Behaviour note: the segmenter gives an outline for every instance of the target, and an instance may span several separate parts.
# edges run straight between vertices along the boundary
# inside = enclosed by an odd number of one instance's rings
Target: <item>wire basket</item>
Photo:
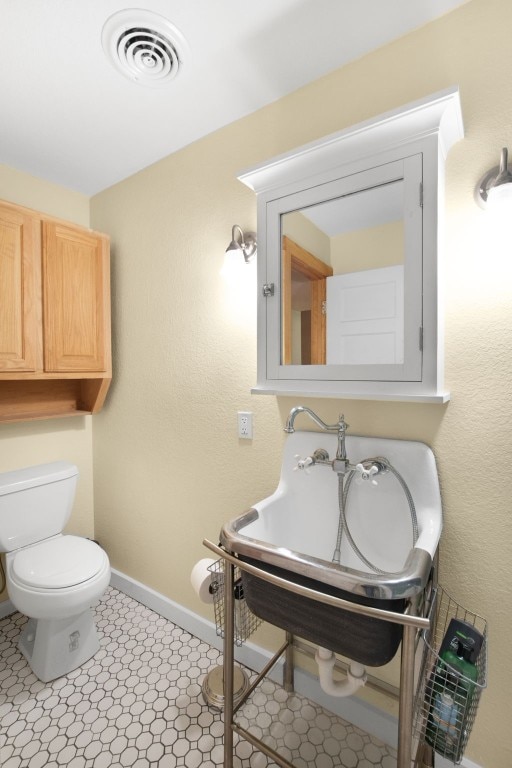
[[[234,572],[234,642],[239,647],[257,628],[261,624],[261,620],[252,613],[247,605],[244,595],[240,569],[235,565]],[[225,615],[224,581],[226,561],[220,558],[207,569],[213,574],[210,588],[213,595],[214,612],[217,636],[224,637]]]
[[[430,628],[422,633],[424,648],[415,703],[414,734],[423,742],[428,744],[439,754],[457,764],[461,761],[474,723],[482,691],[487,686],[487,623],[482,617],[467,610],[453,600],[439,585],[434,591],[430,615]],[[472,625],[484,638],[476,663],[476,680],[467,678],[440,657],[440,648],[452,618],[460,619]]]

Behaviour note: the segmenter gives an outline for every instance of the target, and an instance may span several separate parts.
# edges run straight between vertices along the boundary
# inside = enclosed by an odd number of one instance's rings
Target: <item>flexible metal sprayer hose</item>
[[[357,470],[351,470],[344,476],[340,473],[338,476],[338,486],[339,518],[336,547],[333,556],[333,562],[340,563],[341,551],[341,543],[344,532],[350,545],[355,553],[368,568],[376,573],[383,574],[388,572],[381,569],[369,561],[362,553],[355,542],[351,534],[346,518],[345,512],[348,494],[353,480]],[[375,463],[383,466],[394,475],[402,487],[408,503],[411,517],[413,545],[415,545],[419,535],[417,515],[413,499],[410,491],[405,481],[401,475],[386,459],[380,457],[377,459],[367,459],[360,463],[367,464],[371,464]]]

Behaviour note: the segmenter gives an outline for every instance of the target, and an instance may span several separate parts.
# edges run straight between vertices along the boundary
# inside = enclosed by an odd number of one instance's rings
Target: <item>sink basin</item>
[[[337,440],[336,434],[297,430],[286,438],[279,485],[272,495],[254,504],[251,509],[223,526],[220,537],[223,546],[251,564],[296,583],[355,602],[403,613],[407,600],[422,592],[427,585],[442,528],[442,508],[435,460],[431,448],[420,442],[353,436],[346,436],[347,456],[352,466],[371,458],[384,457],[391,468],[365,480],[356,472],[350,482],[345,507],[345,515],[350,534],[363,558],[357,555],[344,532],[341,539],[339,562],[333,562],[339,523],[339,478],[330,465],[317,463],[300,470],[298,464],[319,449],[327,451],[331,460],[336,456]],[[288,592],[245,572],[243,576],[245,596],[252,611],[261,618],[365,664],[377,666],[393,658],[401,638],[402,626],[372,618],[358,616]],[[404,488],[410,492],[417,520],[417,539],[414,535],[410,501]]]

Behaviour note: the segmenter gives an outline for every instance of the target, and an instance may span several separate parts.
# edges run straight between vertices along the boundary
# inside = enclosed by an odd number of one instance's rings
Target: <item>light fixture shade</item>
[[[503,204],[508,202],[512,202],[512,179],[508,182],[497,185],[493,185],[488,192],[487,201],[488,205]]]
[[[231,241],[226,249],[226,254],[233,252],[241,252],[246,263],[250,262],[257,252],[257,243],[256,234],[252,232],[248,232],[244,233],[240,226],[235,224],[232,228],[232,237]]]
[[[231,240],[231,241],[227,248],[226,249],[226,253],[233,252],[237,252],[242,251],[242,249],[241,244],[234,240]]]
[[[246,266],[243,259],[239,254],[240,250],[227,249],[225,253],[223,263],[219,274],[226,280],[229,280],[237,283],[242,276],[246,269]]]
[[[508,169],[508,148],[501,149],[500,165],[490,170],[483,176],[478,185],[475,196],[478,203],[481,207],[486,208],[489,204],[494,205],[498,203],[502,204],[512,200],[512,174]]]

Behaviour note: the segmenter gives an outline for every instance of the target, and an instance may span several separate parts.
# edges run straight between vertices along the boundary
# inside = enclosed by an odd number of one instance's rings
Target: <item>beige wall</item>
[[[489,688],[485,694],[467,754],[484,768],[500,768],[511,764],[508,699],[512,682],[509,659],[509,577],[512,561],[512,521],[508,469],[511,461],[512,285],[509,233],[473,204],[473,188],[480,175],[498,162],[500,147],[511,143],[512,113],[510,28],[512,8],[508,0],[473,0],[458,11],[171,156],[92,200],[92,226],[111,233],[113,246],[114,381],[104,410],[99,416],[0,427],[0,469],[66,457],[79,464],[81,479],[73,524],[78,532],[89,534],[92,486],[90,441],[93,420],[96,532],[117,568],[211,619],[211,610],[200,604],[190,589],[189,574],[194,561],[207,554],[200,544],[204,536],[216,541],[221,524],[273,490],[277,481],[283,422],[288,410],[301,400],[249,395],[256,378],[255,278],[234,287],[220,280],[219,272],[233,223],[254,230],[257,212],[253,195],[234,178],[240,169],[453,84],[460,86],[467,138],[451,150],[447,167],[446,235],[447,381],[453,396],[448,406],[324,400],[307,402],[329,421],[343,408],[354,433],[420,439],[431,445],[436,453],[442,485],[445,515],[440,578],[457,600],[489,618],[491,633]],[[84,199],[0,166],[0,197],[87,224],[88,208]],[[253,442],[237,441],[236,410],[253,410],[255,435]]]
[[[402,221],[396,221],[365,229],[345,233],[331,238],[331,263],[335,274],[339,274],[355,272],[362,270],[375,269],[404,263],[404,227]]]
[[[0,472],[57,460],[69,460],[78,466],[80,474],[75,503],[68,528],[70,532],[92,537],[94,533],[92,459],[92,416],[0,425]],[[86,226],[89,224],[89,198],[4,166],[0,165],[0,198]],[[6,599],[6,593],[0,593],[0,600]]]
[[[28,174],[0,164],[0,199],[4,200],[71,221],[82,226],[89,226],[89,197],[42,180]]]
[[[249,395],[256,378],[255,278],[229,290],[218,275],[233,223],[254,230],[257,208],[253,194],[235,179],[237,171],[306,142],[453,85],[460,86],[467,137],[453,148],[448,159],[445,249],[447,322],[447,382],[453,397],[447,406],[326,400],[307,401],[329,422],[343,409],[354,433],[417,439],[432,445],[438,459],[446,520],[441,553],[441,581],[459,602],[489,618],[491,630],[490,678],[468,751],[471,759],[487,768],[501,768],[512,763],[509,735],[510,650],[509,579],[512,562],[512,523],[509,467],[511,462],[512,282],[509,234],[500,236],[496,223],[473,203],[473,188],[481,173],[498,162],[500,148],[512,141],[512,50],[509,43],[512,7],[507,0],[474,0],[456,12],[194,144],[92,199],[92,225],[111,233],[113,245],[114,333],[115,372],[107,407],[94,420],[96,533],[107,547],[115,567],[211,619],[211,610],[198,602],[188,582],[193,562],[208,553],[200,546],[203,536],[216,541],[221,524],[275,489],[286,413],[302,400]],[[236,410],[254,411],[254,441],[237,441]]]
[[[281,235],[286,236],[321,260],[327,264],[331,264],[331,239],[308,218],[298,211],[294,211],[282,216],[281,223]]]

